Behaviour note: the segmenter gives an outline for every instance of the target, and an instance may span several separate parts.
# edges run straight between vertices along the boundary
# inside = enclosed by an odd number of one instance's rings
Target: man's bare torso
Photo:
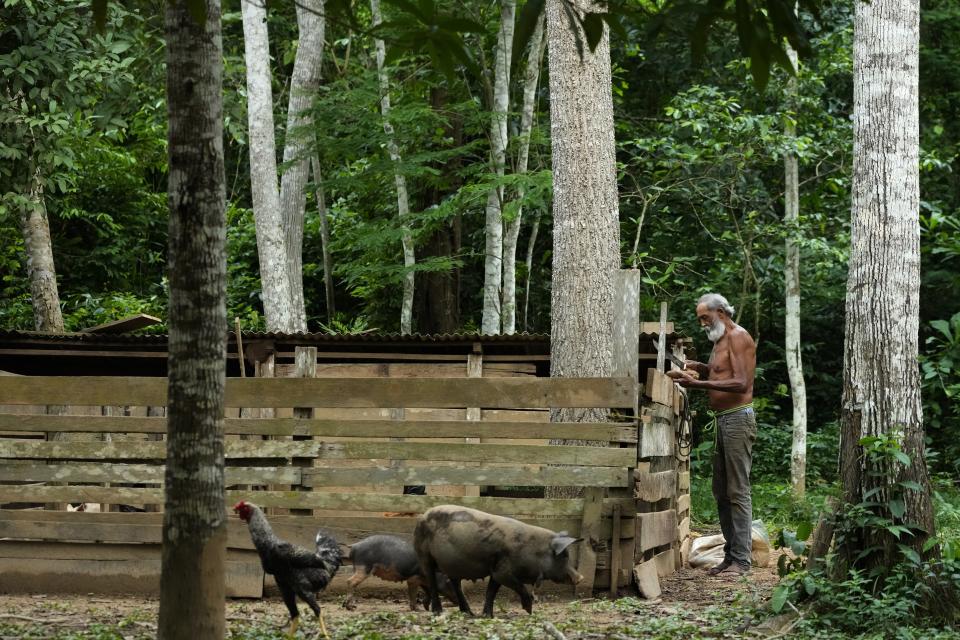
[[[715,381],[731,379],[736,377],[735,366],[743,367],[746,371],[740,373],[746,377],[748,389],[744,392],[733,392],[708,389],[709,403],[713,410],[720,411],[737,407],[753,402],[753,384],[755,361],[755,347],[752,339],[742,327],[737,326],[733,331],[727,331],[715,344],[708,365],[709,371],[708,380]]]

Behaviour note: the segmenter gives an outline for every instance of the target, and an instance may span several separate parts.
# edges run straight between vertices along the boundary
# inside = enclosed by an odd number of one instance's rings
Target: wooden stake
[[[244,356],[240,321],[239,317],[235,317],[235,332],[240,371],[240,377],[244,378],[246,377],[245,370],[245,361]]]
[[[662,301],[660,311],[660,319],[658,339],[657,371],[665,371],[666,337],[666,328],[668,312],[668,303]]]

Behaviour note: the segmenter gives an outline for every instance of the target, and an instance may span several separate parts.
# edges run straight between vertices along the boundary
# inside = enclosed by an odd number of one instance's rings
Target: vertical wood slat
[[[295,378],[316,378],[317,366],[317,348],[297,346],[295,350]],[[313,418],[315,410],[311,407],[293,407],[293,418],[308,419]],[[316,465],[319,461],[315,459],[305,458],[293,458],[291,462],[292,466],[309,467]],[[298,515],[313,515],[314,511],[309,509],[290,509],[291,514]],[[293,436],[293,440],[314,440],[313,436]],[[302,490],[310,490],[299,485],[291,489]]]
[[[621,506],[617,504],[613,506],[612,521],[611,543],[610,580],[610,585],[609,590],[610,596],[615,598],[618,592],[619,572],[621,564],[621,559],[620,555],[621,549],[620,541],[621,531]]]
[[[43,411],[48,415],[65,415],[67,407],[63,405],[47,405]],[[66,440],[66,434],[61,432],[45,432],[45,439],[48,441]],[[46,503],[45,509],[50,510],[63,511],[67,510],[67,503]],[[60,464],[58,463],[49,463],[52,464]]]
[[[146,417],[166,417],[166,407],[148,406],[146,409]],[[165,440],[165,434],[161,433],[149,433],[145,435],[148,442],[156,442]],[[144,509],[148,512],[158,512],[162,511],[162,505],[157,505],[147,504]],[[157,487],[160,485],[152,485]]]
[[[583,580],[575,587],[575,596],[580,597],[591,597],[595,580],[597,564],[597,555],[595,549],[600,543],[600,528],[604,488],[586,488],[583,493],[584,507],[580,536],[583,540],[580,545],[577,570],[583,576]]]
[[[263,378],[273,378],[275,375],[275,352],[271,351],[266,354],[264,358],[257,363],[257,375],[254,377]],[[268,418],[279,417],[276,408],[260,408],[260,413],[262,418]],[[288,509],[276,507],[270,507],[265,509],[267,515],[280,515],[289,513]],[[267,485],[267,489],[272,491],[285,489],[285,485]],[[285,436],[265,436],[264,440],[283,440]]]
[[[468,356],[467,363],[467,378],[478,378],[483,377],[483,356],[481,343],[474,343],[472,351]],[[482,420],[482,409],[478,407],[466,408],[466,420],[477,421]],[[480,487],[475,485],[464,486],[464,496],[480,496]],[[464,438],[464,442],[469,443],[481,443],[481,438]]]
[[[662,372],[665,370],[666,347],[666,333],[668,310],[668,302],[661,302],[658,338],[657,371]]]
[[[640,333],[639,302],[641,275],[637,269],[623,269],[616,272],[614,279],[614,298],[617,302],[614,306],[613,333],[613,351],[612,376],[637,379],[639,362],[639,340]]]

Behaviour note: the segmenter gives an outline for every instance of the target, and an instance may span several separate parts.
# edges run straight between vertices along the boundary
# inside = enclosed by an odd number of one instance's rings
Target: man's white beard
[[[726,329],[724,323],[718,319],[709,327],[705,327],[704,330],[706,332],[708,339],[715,344],[724,334]]]

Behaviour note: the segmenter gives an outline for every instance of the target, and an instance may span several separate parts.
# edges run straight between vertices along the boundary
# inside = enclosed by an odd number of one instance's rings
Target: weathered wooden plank
[[[153,557],[111,560],[89,559],[52,559],[43,555],[32,557],[10,558],[0,556],[0,592],[9,593],[41,592],[46,593],[79,593],[155,595],[159,594],[161,554],[159,545],[151,547]],[[226,596],[257,598],[262,597],[264,574],[257,556],[251,551],[245,559],[228,558],[225,565]],[[76,547],[101,547],[105,545],[87,545],[74,545]],[[8,542],[0,546],[0,553],[6,550]]]
[[[672,414],[674,389],[675,385],[674,381],[663,373],[654,368],[649,368],[647,371],[646,385],[644,387],[644,395],[654,402],[668,407]]]
[[[679,568],[684,568],[688,566],[690,550],[692,545],[692,538],[688,537],[681,542],[680,547]]]
[[[677,529],[677,515],[674,509],[663,511],[637,514],[637,524],[639,531],[640,551],[643,552],[656,547],[669,544],[676,539]]]
[[[306,486],[354,486],[368,484],[435,485],[465,485],[469,484],[501,486],[588,486],[619,487],[626,486],[628,471],[623,467],[553,467],[538,465],[462,467],[458,466],[441,467],[436,465],[424,466],[414,466],[401,463],[394,465],[382,465],[353,468],[322,468],[304,469],[302,484]]]
[[[656,502],[663,499],[676,496],[676,471],[649,472],[650,462],[638,462],[634,474],[635,483],[634,490],[634,495],[637,499],[649,502]]]
[[[160,544],[162,540],[162,513],[79,512],[24,510],[0,510],[0,538],[31,540],[71,541],[140,544]],[[236,518],[229,518],[227,548],[254,549],[247,525]],[[281,525],[278,531],[276,522],[271,521],[275,529],[283,539],[292,539],[285,536],[291,527]],[[315,535],[314,531],[298,538],[308,541]]]
[[[673,455],[675,447],[675,436],[673,426],[669,423],[654,421],[646,422],[642,420],[640,432],[639,457],[642,458]]]
[[[94,541],[117,543],[160,543],[162,535],[162,513],[104,513],[28,510],[0,510],[0,538]],[[334,534],[339,542],[350,544],[375,533],[389,533],[411,538],[417,522],[417,517],[385,517],[381,515],[345,515],[324,511],[320,516],[323,528]],[[317,520],[313,517],[279,515],[270,517],[271,526],[280,538],[308,546],[316,534]],[[578,537],[582,519],[581,515],[544,517],[532,514],[518,517],[521,521],[555,531],[566,531],[571,535]],[[228,519],[227,546],[232,549],[254,549],[247,526],[232,514]],[[600,529],[601,537],[609,537],[611,533],[611,518],[603,518]],[[628,541],[632,539],[632,533],[624,529],[622,539]],[[630,519],[624,518],[623,523],[631,523]]]
[[[561,423],[491,420],[495,415],[480,421],[460,420],[364,420],[276,418],[225,418],[224,433],[228,435],[269,435],[335,437],[397,437],[414,438],[428,432],[431,437],[463,437],[521,439],[573,439],[598,441],[632,443],[637,441],[637,427],[627,423]],[[44,415],[29,416],[0,414],[0,430],[16,432],[160,433],[166,433],[166,419],[162,417],[65,416]]]
[[[393,379],[370,378],[352,379],[229,378],[226,384],[225,405],[235,407],[465,407],[498,408],[632,407],[636,384],[628,378],[559,378],[509,377],[504,378],[457,379],[441,378]],[[0,376],[0,396],[6,404],[140,405],[155,406],[166,404],[166,378],[92,376],[82,377],[52,376],[46,377]]]
[[[227,491],[224,496],[230,505],[242,499],[253,500],[261,506],[291,508],[384,512],[421,513],[434,506],[449,503],[459,504],[498,514],[517,515],[566,516],[583,513],[583,499],[552,499],[430,496],[280,491]],[[164,490],[124,487],[71,486],[0,485],[0,503],[15,502],[47,502],[52,501],[93,502],[117,504],[132,504],[163,503]],[[611,513],[615,504],[625,505],[625,500],[609,499],[600,503],[601,512]]]
[[[472,352],[468,355],[467,364],[464,374],[469,378],[482,378],[484,373],[482,344],[477,342],[472,345]],[[445,488],[439,488],[431,493],[437,494],[480,496],[480,485],[472,484],[459,486],[449,486]],[[466,407],[466,421],[477,422],[481,420],[483,411],[480,406]],[[466,437],[463,442],[477,444],[482,440],[477,437]],[[477,463],[467,463],[475,467]]]
[[[609,569],[611,577],[609,581],[609,592],[612,597],[616,598],[618,587],[618,580],[619,570],[621,566],[621,509],[619,505],[614,505],[611,520],[612,529],[611,530],[610,558]]]
[[[689,492],[690,488],[690,471],[682,471],[678,473],[678,490],[681,492]]]
[[[681,520],[680,524],[676,527],[676,540],[682,541],[689,537],[690,533],[690,517],[686,517]]]
[[[225,441],[226,458],[283,458],[296,457],[330,459],[391,459],[472,462],[566,464],[585,466],[601,466],[624,467],[634,464],[634,452],[630,449],[595,447],[480,444],[417,442],[358,442],[332,443],[320,441]],[[141,460],[165,458],[166,450],[164,443],[140,442],[63,442],[17,441],[0,441],[0,458],[68,460]]]
[[[638,378],[639,322],[639,300],[641,284],[641,271],[634,269],[621,269],[613,274],[613,283],[615,302],[613,309],[614,316],[612,326],[613,357],[612,370],[613,375]]]
[[[317,365],[315,377],[324,378],[340,377],[345,378],[368,378],[372,377],[387,378],[460,378],[467,377],[462,364],[466,356],[457,356],[458,362],[415,362],[357,363],[344,362],[340,363],[322,363]],[[536,375],[536,365],[524,363],[509,364],[505,363],[485,363],[483,367],[483,377],[509,377],[526,375],[531,376]],[[282,364],[276,367],[277,377],[291,377],[295,370],[295,365]]]
[[[656,562],[652,559],[636,565],[633,571],[634,579],[636,583],[640,596],[646,599],[654,599],[659,598],[662,593],[657,572]]]
[[[586,488],[583,493],[584,498],[577,501],[581,503],[583,517],[579,536],[584,539],[579,546],[577,571],[583,576],[583,580],[575,587],[575,594],[579,597],[588,597],[592,596],[597,566],[597,554],[595,550],[601,542],[600,529],[604,489],[600,488]]]
[[[642,412],[642,420],[648,422],[652,420],[674,423],[674,416],[671,408],[655,403],[648,403],[644,405]]]
[[[658,577],[662,578],[671,575],[676,572],[677,554],[677,550],[671,548],[655,555],[653,559],[656,567]]]
[[[118,320],[114,320],[81,330],[81,333],[111,333],[115,334],[124,333],[128,333],[149,326],[162,323],[162,319],[146,314],[138,313]]]
[[[0,481],[46,482],[163,484],[165,470],[164,465],[104,463],[88,463],[72,462],[68,464],[54,465],[39,463],[12,463],[8,461],[0,467]],[[301,484],[301,469],[288,467],[225,467],[225,485],[278,483]]]
[[[660,330],[660,322],[645,321],[640,324],[640,331],[644,334],[658,334]],[[674,322],[668,320],[665,327],[665,333],[670,334],[674,333]]]
[[[684,514],[689,512],[691,502],[691,498],[689,494],[680,494],[677,499],[677,510],[678,514]]]

